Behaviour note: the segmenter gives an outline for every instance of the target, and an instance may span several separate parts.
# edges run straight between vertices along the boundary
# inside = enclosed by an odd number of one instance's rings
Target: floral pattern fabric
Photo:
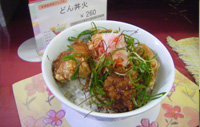
[[[13,89],[17,107],[20,120],[22,127],[71,127],[69,123],[65,120],[65,115],[70,115],[62,109],[62,103],[57,99],[55,97],[47,87],[43,79],[42,74],[39,74],[32,77],[23,80],[18,82],[13,85]],[[179,72],[176,69],[176,75],[175,80],[173,86],[171,90],[167,96],[161,103],[161,107],[159,115],[156,121],[150,121],[149,119],[143,118],[140,122],[141,124],[135,127],[195,127],[199,125],[199,90],[197,86]]]

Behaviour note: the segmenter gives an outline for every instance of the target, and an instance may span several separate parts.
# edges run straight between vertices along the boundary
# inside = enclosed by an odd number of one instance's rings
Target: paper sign
[[[62,31],[67,28],[74,25],[84,22],[88,21],[101,20],[106,20],[107,18],[107,0],[47,0],[43,1],[39,0],[36,2],[32,0],[29,4],[30,13],[31,17],[34,34],[36,42],[37,50],[39,55],[42,55],[45,49],[51,40]]]

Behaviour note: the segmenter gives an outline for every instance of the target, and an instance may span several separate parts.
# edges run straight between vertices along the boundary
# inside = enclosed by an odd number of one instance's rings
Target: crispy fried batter
[[[56,80],[63,83],[69,80],[70,80],[70,78],[74,73],[77,68],[77,64],[74,60],[64,61],[61,59],[65,56],[75,53],[82,53],[86,55],[90,56],[90,54],[86,43],[81,41],[77,40],[70,46],[75,50],[73,51],[68,50],[61,53],[58,57],[53,63],[53,75]],[[82,55],[75,55],[74,57],[78,60],[79,66],[79,72],[78,77],[87,77],[91,72],[90,68],[88,64],[88,58],[86,56]]]
[[[158,70],[160,66],[160,64],[155,58],[154,60],[150,62],[152,68],[151,72],[152,80],[149,85],[150,87],[154,87],[153,86],[155,83],[155,78],[156,80]],[[141,48],[145,50],[145,51],[142,57],[146,59],[146,58],[148,55],[149,59],[153,58],[155,54],[154,53],[146,44],[140,44],[137,48],[136,46],[136,50],[140,52],[137,54],[142,55],[143,51],[138,49],[142,49]]]
[[[133,84],[132,84],[130,80],[128,75],[126,73],[126,69],[122,67],[119,67],[115,68],[115,72],[108,76],[104,83],[104,90],[106,91],[107,95],[107,96],[110,100],[114,100],[114,102],[112,106],[110,107],[113,109],[118,111],[116,112],[121,112],[130,111],[136,108],[136,107],[133,103],[132,98],[136,98],[136,90],[135,92],[136,86]],[[140,44],[136,49],[136,50],[140,56],[141,54],[142,56],[143,50],[138,50],[142,48],[144,51],[145,51],[142,57],[145,59],[146,59],[148,55],[149,59],[150,59],[154,57],[154,54],[152,50],[144,44]],[[152,80],[149,85],[151,87],[153,87],[157,75],[156,74],[160,65],[158,61],[154,60],[150,62],[152,70],[151,71]],[[139,73],[133,70],[130,71],[133,81],[139,77]],[[140,82],[143,83],[142,79],[141,81],[139,80],[136,84]]]
[[[89,41],[88,45],[84,42],[78,40],[74,42],[71,46],[74,50],[68,50],[61,53],[58,57],[53,63],[53,75],[56,80],[62,83],[63,83],[69,80],[74,73],[78,66],[79,66],[79,70],[78,77],[88,77],[88,76],[91,72],[90,66],[89,66],[88,62],[88,58],[85,56],[86,55],[91,57],[97,61],[101,53],[101,48],[97,49],[99,48],[97,47],[103,47],[103,43],[102,38],[100,35],[101,34],[97,34],[92,37],[92,41]],[[101,97],[108,101],[114,100],[112,105],[111,106],[107,106],[108,108],[117,112],[124,112],[133,110],[137,108],[134,104],[133,102],[133,98],[137,99],[136,94],[136,88],[135,83],[144,83],[143,79],[139,80],[137,80],[140,72],[138,72],[133,69],[127,69],[127,67],[130,67],[134,64],[132,63],[127,64],[127,66],[117,66],[118,61],[117,63],[116,61],[116,66],[112,68],[114,71],[109,74],[104,82],[103,87],[106,94],[105,96],[100,96],[99,98]],[[154,57],[154,53],[153,52],[149,47],[144,44],[140,44],[136,49],[139,55],[146,59],[148,55],[149,59],[150,59]],[[151,71],[152,81],[151,81],[149,86],[153,88],[157,74],[158,69],[160,66],[159,62],[153,59],[150,63],[152,69]],[[61,59],[65,56],[74,54],[75,53],[79,53],[86,54],[84,55],[75,55],[74,57],[77,59],[78,63],[77,62],[73,60],[64,61]],[[89,80],[88,79],[85,86],[88,91],[89,84]],[[135,80],[134,85],[130,80],[129,76],[131,76],[133,80]],[[106,68],[103,68],[102,74],[107,71]],[[128,75],[129,72],[132,75]],[[115,61],[119,59],[114,59]],[[105,48],[103,51],[105,52]],[[118,56],[122,56],[122,53],[121,55]],[[142,49],[144,50],[139,50]]]
[[[106,92],[109,99],[110,97],[110,100],[114,100],[113,105],[110,107],[113,109],[118,111],[116,112],[121,112],[130,111],[136,108],[133,103],[132,100],[133,96],[135,99],[134,90],[135,92],[135,87],[130,81],[129,77],[127,75],[125,76],[120,76],[114,73],[107,77],[107,78],[104,83],[104,89]],[[133,73],[134,75],[134,72]]]

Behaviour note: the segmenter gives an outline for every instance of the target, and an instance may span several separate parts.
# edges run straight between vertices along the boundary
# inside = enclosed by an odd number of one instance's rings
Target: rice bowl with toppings
[[[150,109],[160,103],[164,99],[171,88],[174,78],[174,65],[171,57],[167,50],[158,39],[156,39],[153,35],[138,27],[125,23],[113,21],[96,21],[94,22],[87,22],[69,28],[65,30],[53,39],[45,51],[42,62],[42,71],[46,84],[55,96],[63,103],[83,114],[99,118],[106,118],[111,119],[128,117],[142,113]],[[85,47],[84,41],[86,41],[87,47],[86,51],[83,47]],[[145,52],[151,52],[151,55],[146,55]],[[132,45],[127,43],[134,40]],[[90,37],[91,31],[96,31],[96,33],[92,33]],[[83,34],[83,31],[87,31],[87,34]],[[87,54],[87,50],[92,53]],[[168,58],[168,63],[164,62]],[[74,67],[69,69],[69,65]],[[57,58],[62,55],[61,59]],[[114,88],[111,84],[115,84]],[[63,56],[62,54],[68,54]],[[65,66],[67,62],[67,67]]]

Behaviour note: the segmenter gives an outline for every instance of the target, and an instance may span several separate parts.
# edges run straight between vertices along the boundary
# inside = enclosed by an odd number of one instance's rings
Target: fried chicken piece
[[[109,108],[116,110],[118,112],[123,112],[130,111],[136,108],[134,104],[133,103],[132,99],[134,96],[134,98],[136,97],[135,92],[135,86],[131,83],[129,78],[128,75],[124,76],[120,76],[114,73],[113,73],[109,76],[108,76],[104,83],[104,90],[106,91],[107,95],[110,100],[114,100],[113,105]],[[136,72],[133,71],[131,75],[137,75]]]
[[[70,78],[74,73],[78,66],[78,65],[75,60],[64,61],[61,59],[65,56],[70,55],[76,53],[82,53],[86,55],[90,56],[90,53],[86,43],[78,40],[77,40],[70,46],[75,50],[68,50],[61,53],[60,54],[57,58],[53,63],[53,75],[56,80],[63,83],[69,80],[70,80]],[[86,56],[82,55],[75,55],[74,57],[78,60],[79,66],[79,70],[78,77],[79,77],[83,78],[88,76],[91,72],[88,62],[88,58]]]
[[[144,50],[138,50],[140,49],[144,49],[145,52],[144,53],[142,57],[142,58],[146,59],[148,55],[149,59],[153,58],[155,54],[154,53],[146,44],[140,44],[137,48],[136,46],[136,50],[140,52],[137,53],[140,55],[142,55],[143,51]],[[153,86],[155,83],[155,78],[156,80],[158,70],[160,66],[160,64],[155,58],[154,60],[150,62],[152,68],[151,72],[152,80],[149,85],[150,87],[154,87]]]

